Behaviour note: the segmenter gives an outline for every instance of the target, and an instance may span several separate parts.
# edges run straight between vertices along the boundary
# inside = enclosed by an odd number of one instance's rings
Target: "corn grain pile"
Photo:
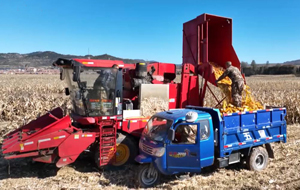
[[[221,90],[225,96],[227,98],[223,101],[223,105],[221,109],[220,108],[221,113],[229,113],[247,111],[251,111],[260,109],[264,109],[260,102],[256,101],[255,100],[251,94],[250,87],[246,85],[245,84],[244,89],[242,97],[242,107],[237,107],[231,104],[231,87],[232,81],[228,78],[230,77],[227,77],[222,80],[218,82],[218,86]],[[216,80],[217,79],[224,73],[224,68],[220,67],[215,64],[211,63],[215,76]]]

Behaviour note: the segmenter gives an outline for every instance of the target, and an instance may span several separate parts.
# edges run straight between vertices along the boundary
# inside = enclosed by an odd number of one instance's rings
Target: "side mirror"
[[[168,134],[168,138],[171,142],[172,141],[175,139],[175,130],[173,129],[169,129]]]
[[[77,100],[81,100],[82,96],[81,98],[81,95],[79,91],[76,91],[75,94],[75,99]]]
[[[65,78],[65,70],[64,69],[60,69],[60,80],[64,80]]]
[[[74,66],[73,69],[73,81],[76,82],[80,80],[80,66]]]
[[[85,81],[81,82],[80,83],[80,87],[84,88],[85,90],[87,87],[87,82]]]
[[[69,88],[65,88],[65,95],[67,96],[71,95],[70,94]]]

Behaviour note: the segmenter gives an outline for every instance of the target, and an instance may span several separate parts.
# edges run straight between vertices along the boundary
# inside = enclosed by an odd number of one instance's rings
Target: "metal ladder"
[[[100,145],[99,149],[100,155],[100,166],[102,166],[106,165],[114,159],[114,157],[116,150],[116,128],[113,124],[113,126],[102,126],[100,130]]]

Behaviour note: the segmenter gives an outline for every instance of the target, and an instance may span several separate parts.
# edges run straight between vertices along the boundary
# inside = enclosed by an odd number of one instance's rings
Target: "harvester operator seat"
[[[106,69],[102,69],[104,70],[99,71],[99,76],[94,83],[93,89],[96,91],[97,95],[104,90],[105,94],[105,97],[102,95],[101,99],[105,98],[106,99],[113,99],[114,97],[114,88],[111,88],[115,85],[111,83],[114,83],[115,74],[114,73],[113,74],[114,70]],[[118,69],[119,66],[115,64],[111,67]],[[101,94],[103,94],[102,92]]]

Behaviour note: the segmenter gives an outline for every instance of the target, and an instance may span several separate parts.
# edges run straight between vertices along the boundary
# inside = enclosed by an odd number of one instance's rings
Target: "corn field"
[[[277,144],[273,145],[275,157],[270,163],[267,169],[261,172],[248,171],[242,167],[233,165],[228,168],[224,168],[215,170],[204,170],[203,174],[190,177],[180,176],[165,177],[157,188],[162,189],[296,189],[300,187],[300,163],[299,158],[300,144],[300,79],[291,75],[283,76],[255,76],[246,78],[247,84],[251,89],[253,97],[264,106],[284,106],[287,108],[288,136],[288,143],[284,144]],[[57,170],[53,165],[33,164],[28,159],[14,160],[11,163],[11,175],[7,175],[7,163],[0,155],[0,185],[1,189],[120,189],[137,188],[134,184],[136,165],[128,166],[125,170],[115,171],[100,171],[93,166],[93,161],[87,160],[79,160],[73,164]],[[69,97],[64,95],[64,82],[59,80],[59,76],[49,75],[0,75],[0,142],[4,134],[19,126],[32,120],[58,106],[62,107],[67,115],[71,108]],[[216,102],[212,95],[207,91],[205,102],[205,106],[215,106]],[[224,96],[218,88],[210,85],[213,91],[217,94],[217,98],[220,99]]]
[[[12,122],[16,122],[19,124],[26,123],[40,115],[41,115],[54,108],[60,106],[65,111],[66,115],[72,107],[68,97],[64,93],[65,82],[59,80],[59,76],[51,75],[0,75],[0,121]],[[285,75],[283,76],[262,76],[248,77],[246,80],[251,89],[252,94],[254,98],[265,106],[285,106],[287,109],[287,120],[288,124],[300,123],[300,79],[291,75]],[[209,91],[207,91],[205,102],[205,106],[210,107],[214,107],[217,103],[216,101]],[[224,96],[218,88],[211,85],[210,85],[220,101]]]

